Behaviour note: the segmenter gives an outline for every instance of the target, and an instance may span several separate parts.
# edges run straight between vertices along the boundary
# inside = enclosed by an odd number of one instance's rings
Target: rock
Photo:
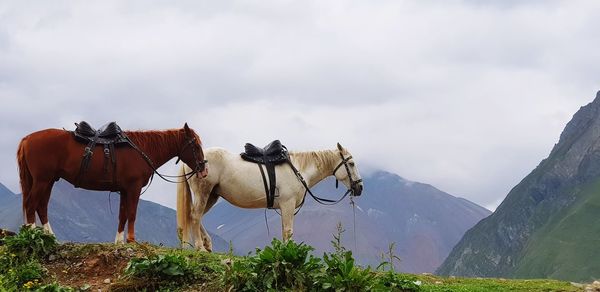
[[[108,278],[104,280],[103,283],[108,284],[112,283],[111,282],[110,278]]]
[[[51,254],[48,259],[49,261],[53,261],[57,259],[57,255],[53,254]]]

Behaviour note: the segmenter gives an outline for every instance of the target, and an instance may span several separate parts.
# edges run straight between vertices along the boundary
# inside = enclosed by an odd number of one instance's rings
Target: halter
[[[205,160],[199,160],[196,151],[195,147],[191,147],[193,156],[196,160],[196,167],[189,173],[181,176],[186,176],[190,174],[195,174],[195,173],[204,171],[206,164],[209,161]],[[196,137],[192,137],[190,138],[186,136],[188,139],[187,138],[186,142],[179,152],[178,157],[178,158],[174,164],[178,164],[181,160],[181,156],[183,153],[187,148],[188,147],[196,142]]]
[[[349,168],[348,163],[352,158],[351,154],[349,157],[345,158],[344,157],[342,153],[342,151],[340,151],[340,156],[342,159],[340,163],[334,168],[332,175],[335,177],[335,174],[339,168],[343,165],[345,168],[347,172],[350,183],[350,187],[349,191],[352,193],[351,196],[354,196],[354,190],[355,186],[362,182],[362,179],[354,180],[353,181],[352,175]],[[336,177],[336,188],[338,188],[338,180]]]
[[[180,183],[179,181],[168,179],[171,178],[178,178],[183,177],[187,182],[195,174],[204,170],[207,160],[199,160],[194,147],[192,147],[192,153],[196,161],[196,167],[191,172],[180,175],[168,175],[159,173],[152,160],[127,137],[130,142],[130,145],[144,158],[148,165],[152,168],[153,172],[152,176],[150,177],[150,181],[147,188],[142,194],[146,191],[152,182],[154,174],[156,174],[161,178],[166,181],[172,183]],[[183,152],[187,147],[196,142],[196,137],[188,137],[186,134],[186,140],[184,146],[178,152],[178,159],[176,160],[176,164],[181,160],[181,156]]]
[[[340,150],[340,156],[343,160],[333,170],[332,174],[335,178],[335,174],[340,167],[344,165],[347,172],[350,183],[350,188],[343,194],[341,198],[337,200],[333,200],[319,197],[313,194],[307,184],[305,180],[299,171],[292,163],[288,155],[287,161],[290,166],[299,180],[305,188],[305,194],[302,201],[300,205],[295,213],[297,213],[303,205],[306,197],[306,193],[310,194],[313,199],[319,203],[325,205],[334,205],[338,203],[344,199],[348,194],[351,194],[351,197],[354,196],[354,186],[362,182],[363,179],[353,180],[349,167],[347,163],[353,157],[351,156],[345,159],[343,155]],[[336,189],[338,184],[338,180],[336,178]]]

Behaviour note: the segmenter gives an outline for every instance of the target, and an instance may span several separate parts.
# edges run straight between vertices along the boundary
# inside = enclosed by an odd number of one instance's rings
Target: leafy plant
[[[321,261],[310,254],[313,248],[303,243],[297,243],[292,240],[284,242],[277,239],[273,239],[270,246],[265,247],[264,250],[257,249],[255,256],[249,256],[243,260],[234,261],[230,269],[225,275],[225,282],[236,291],[265,291],[300,290],[307,290],[314,285],[315,279],[321,271],[322,267]]]
[[[396,268],[395,261],[396,261],[400,262],[401,260],[395,253],[395,242],[393,242],[389,244],[387,253],[382,253],[381,255],[382,261],[377,268],[379,270],[385,270],[385,266],[389,266],[389,268],[392,272],[395,271],[395,266]]]
[[[23,225],[17,235],[3,238],[1,241],[9,253],[16,255],[18,260],[27,260],[33,258],[39,258],[47,256],[55,250],[58,244],[54,235],[48,234],[40,227],[35,227],[33,228],[27,225]]]
[[[125,269],[125,274],[130,277],[158,280],[168,280],[176,278],[188,276],[193,274],[188,259],[183,256],[174,254],[162,254],[160,255],[153,255],[148,257],[131,259]]]
[[[326,253],[322,257],[326,265],[324,271],[319,278],[317,282],[324,291],[364,291],[371,290],[375,284],[374,279],[375,277],[370,268],[364,269],[355,266],[355,262],[351,251],[347,250],[342,244],[342,233],[345,231],[338,221],[337,228],[337,233],[333,235],[334,239],[331,242],[335,252],[330,254]]]
[[[16,263],[12,266],[6,267],[3,263],[3,267],[0,276],[0,290],[17,291],[34,288],[38,287],[43,277],[46,273],[46,271],[37,260],[33,259],[29,261]]]
[[[391,270],[377,276],[374,291],[421,291],[420,282],[415,277],[398,274]]]
[[[32,228],[24,225],[16,236],[5,237],[1,239],[2,245],[0,252],[0,290],[16,291],[23,290],[36,289],[41,286],[41,281],[47,272],[40,263],[38,259],[46,256],[55,250],[57,243],[53,235],[46,234],[42,228]]]

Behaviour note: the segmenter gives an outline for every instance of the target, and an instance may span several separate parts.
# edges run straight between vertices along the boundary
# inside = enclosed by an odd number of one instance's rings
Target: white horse
[[[195,248],[204,251],[212,251],[212,244],[211,239],[201,223],[202,216],[222,197],[233,205],[243,208],[267,208],[265,189],[262,176],[256,164],[242,159],[239,154],[233,154],[221,148],[206,148],[204,153],[210,168],[207,177],[201,179],[194,176],[188,180],[178,184],[177,193],[177,212],[178,230],[184,243],[193,243]],[[303,152],[289,152],[290,160],[305,180],[307,187],[312,187],[329,176],[334,176],[346,186],[351,194],[357,196],[361,194],[363,187],[362,180],[357,167],[350,153],[338,143],[336,150],[330,150]],[[306,189],[288,163],[275,166],[277,195],[273,207],[281,210],[283,240],[291,239],[293,232],[293,219],[295,211],[302,203],[306,194]],[[180,174],[188,173],[190,168],[184,164],[180,170]],[[194,192],[194,201],[189,187]]]

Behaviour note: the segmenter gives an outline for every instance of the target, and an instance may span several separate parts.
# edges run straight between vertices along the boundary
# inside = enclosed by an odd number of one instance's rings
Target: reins
[[[173,180],[168,178],[185,178],[184,181],[189,181],[199,170],[200,165],[205,165],[207,162],[207,160],[197,161],[197,167],[188,173],[185,173],[181,175],[168,175],[159,173],[157,169],[151,159],[127,136],[125,136],[132,148],[136,150],[144,159],[153,171],[153,173],[151,177],[148,186],[152,183],[154,174],[158,175],[162,180],[172,183],[179,183],[183,181]],[[189,139],[183,149],[180,151],[179,155],[180,157],[181,153],[186,147],[195,141],[195,137],[191,139]],[[192,146],[193,156],[197,158],[194,148]],[[178,157],[176,164],[180,161],[180,158]],[[142,194],[148,189],[147,187]]]
[[[307,193],[317,202],[323,205],[334,205],[342,201],[349,194],[353,194],[354,190],[353,191],[354,186],[362,182],[363,179],[353,180],[352,175],[347,164],[350,159],[352,159],[352,156],[345,158],[340,151],[340,155],[342,159],[340,163],[333,170],[332,174],[334,177],[336,172],[343,164],[347,172],[350,183],[350,188],[343,194],[341,198],[337,200],[333,200],[316,196],[310,189],[308,185],[300,172],[293,164],[290,159],[289,154],[287,154],[287,148],[284,147],[286,152],[287,160],[288,165],[291,167],[295,175],[305,188],[305,192],[302,201],[297,209],[294,214],[295,215],[298,213],[304,204]],[[336,178],[336,189],[338,185],[338,180]]]

